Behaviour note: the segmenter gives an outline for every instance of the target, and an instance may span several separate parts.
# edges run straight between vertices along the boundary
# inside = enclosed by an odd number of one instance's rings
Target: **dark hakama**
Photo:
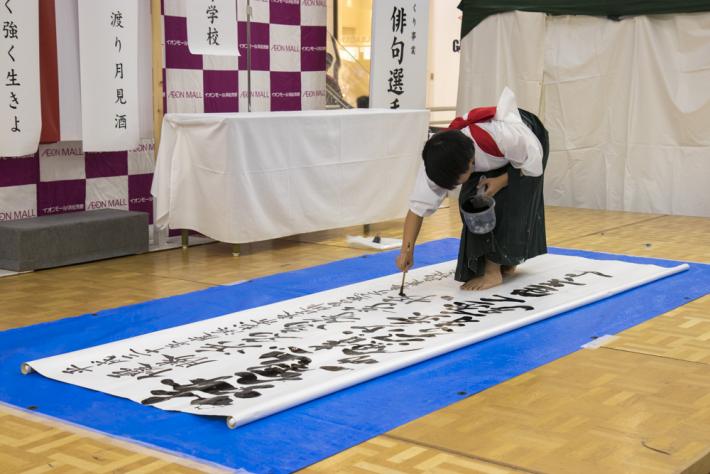
[[[464,223],[462,233],[459,254],[455,277],[457,281],[465,282],[475,277],[483,275],[485,270],[485,258],[505,266],[517,265],[528,259],[547,252],[545,226],[543,192],[544,173],[538,177],[524,176],[509,164],[505,167],[487,172],[474,172],[468,181],[462,185],[459,201],[459,206],[477,193],[476,186],[481,176],[494,177],[508,172],[508,185],[494,196],[495,202],[496,226],[491,233],[479,235],[471,233]],[[549,152],[548,133],[538,118],[532,113],[519,109],[523,121],[533,132],[541,142],[543,150],[543,171],[546,166]]]

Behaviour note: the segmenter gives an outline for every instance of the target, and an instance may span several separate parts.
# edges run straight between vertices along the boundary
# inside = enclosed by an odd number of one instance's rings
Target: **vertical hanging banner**
[[[185,4],[187,19],[188,48],[191,54],[228,56],[239,56],[237,37],[237,9],[235,0],[191,0]]]
[[[0,4],[0,77],[0,108],[2,112],[0,122],[0,156],[14,157],[34,154],[37,150],[41,131],[40,81],[39,54],[39,19],[38,0],[3,0]]]
[[[424,109],[426,104],[427,43],[429,6],[429,0],[377,0],[373,5],[372,36],[372,55],[370,85],[370,108],[411,109]]]
[[[118,151],[136,148],[139,143],[138,64],[138,0],[79,0],[79,35],[83,141],[84,151]]]

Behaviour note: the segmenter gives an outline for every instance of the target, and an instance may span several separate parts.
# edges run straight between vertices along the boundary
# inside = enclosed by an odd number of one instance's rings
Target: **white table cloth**
[[[191,229],[222,242],[244,243],[321,230],[383,221],[402,217],[408,209],[408,198],[421,162],[421,151],[427,136],[429,113],[424,110],[353,109],[349,110],[213,114],[166,114],[163,121],[161,141],[152,188],[156,201],[156,225],[178,229]]]

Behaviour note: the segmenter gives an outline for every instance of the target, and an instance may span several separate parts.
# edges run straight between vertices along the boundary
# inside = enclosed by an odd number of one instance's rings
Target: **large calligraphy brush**
[[[399,296],[404,297],[406,297],[406,295],[403,291],[405,281],[406,273],[406,269],[403,273],[402,277],[402,281],[400,289]],[[408,255],[409,251],[411,244],[412,243],[408,242],[407,249],[407,253]]]
[[[406,274],[406,271],[404,271],[402,277],[402,281],[400,289],[399,296],[404,297],[406,297],[406,295],[403,291]]]

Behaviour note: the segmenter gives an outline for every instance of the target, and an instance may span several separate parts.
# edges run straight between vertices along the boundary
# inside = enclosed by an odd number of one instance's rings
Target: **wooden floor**
[[[710,295],[626,331],[596,350],[581,350],[372,439],[304,470],[309,473],[517,473],[630,473],[710,473]],[[350,228],[243,246],[241,257],[233,258],[230,245],[214,244],[124,258],[0,278],[0,293],[4,296],[0,316],[0,329],[14,328],[201,289],[360,255],[371,251],[347,248],[344,236],[361,230]],[[0,473],[29,472],[216,472],[216,467],[199,464],[103,436],[13,408],[0,406]],[[710,263],[710,219],[560,208],[547,208],[548,245]],[[443,209],[425,222],[421,241],[458,236],[461,227],[456,209]],[[372,226],[382,236],[400,236],[400,221]]]

